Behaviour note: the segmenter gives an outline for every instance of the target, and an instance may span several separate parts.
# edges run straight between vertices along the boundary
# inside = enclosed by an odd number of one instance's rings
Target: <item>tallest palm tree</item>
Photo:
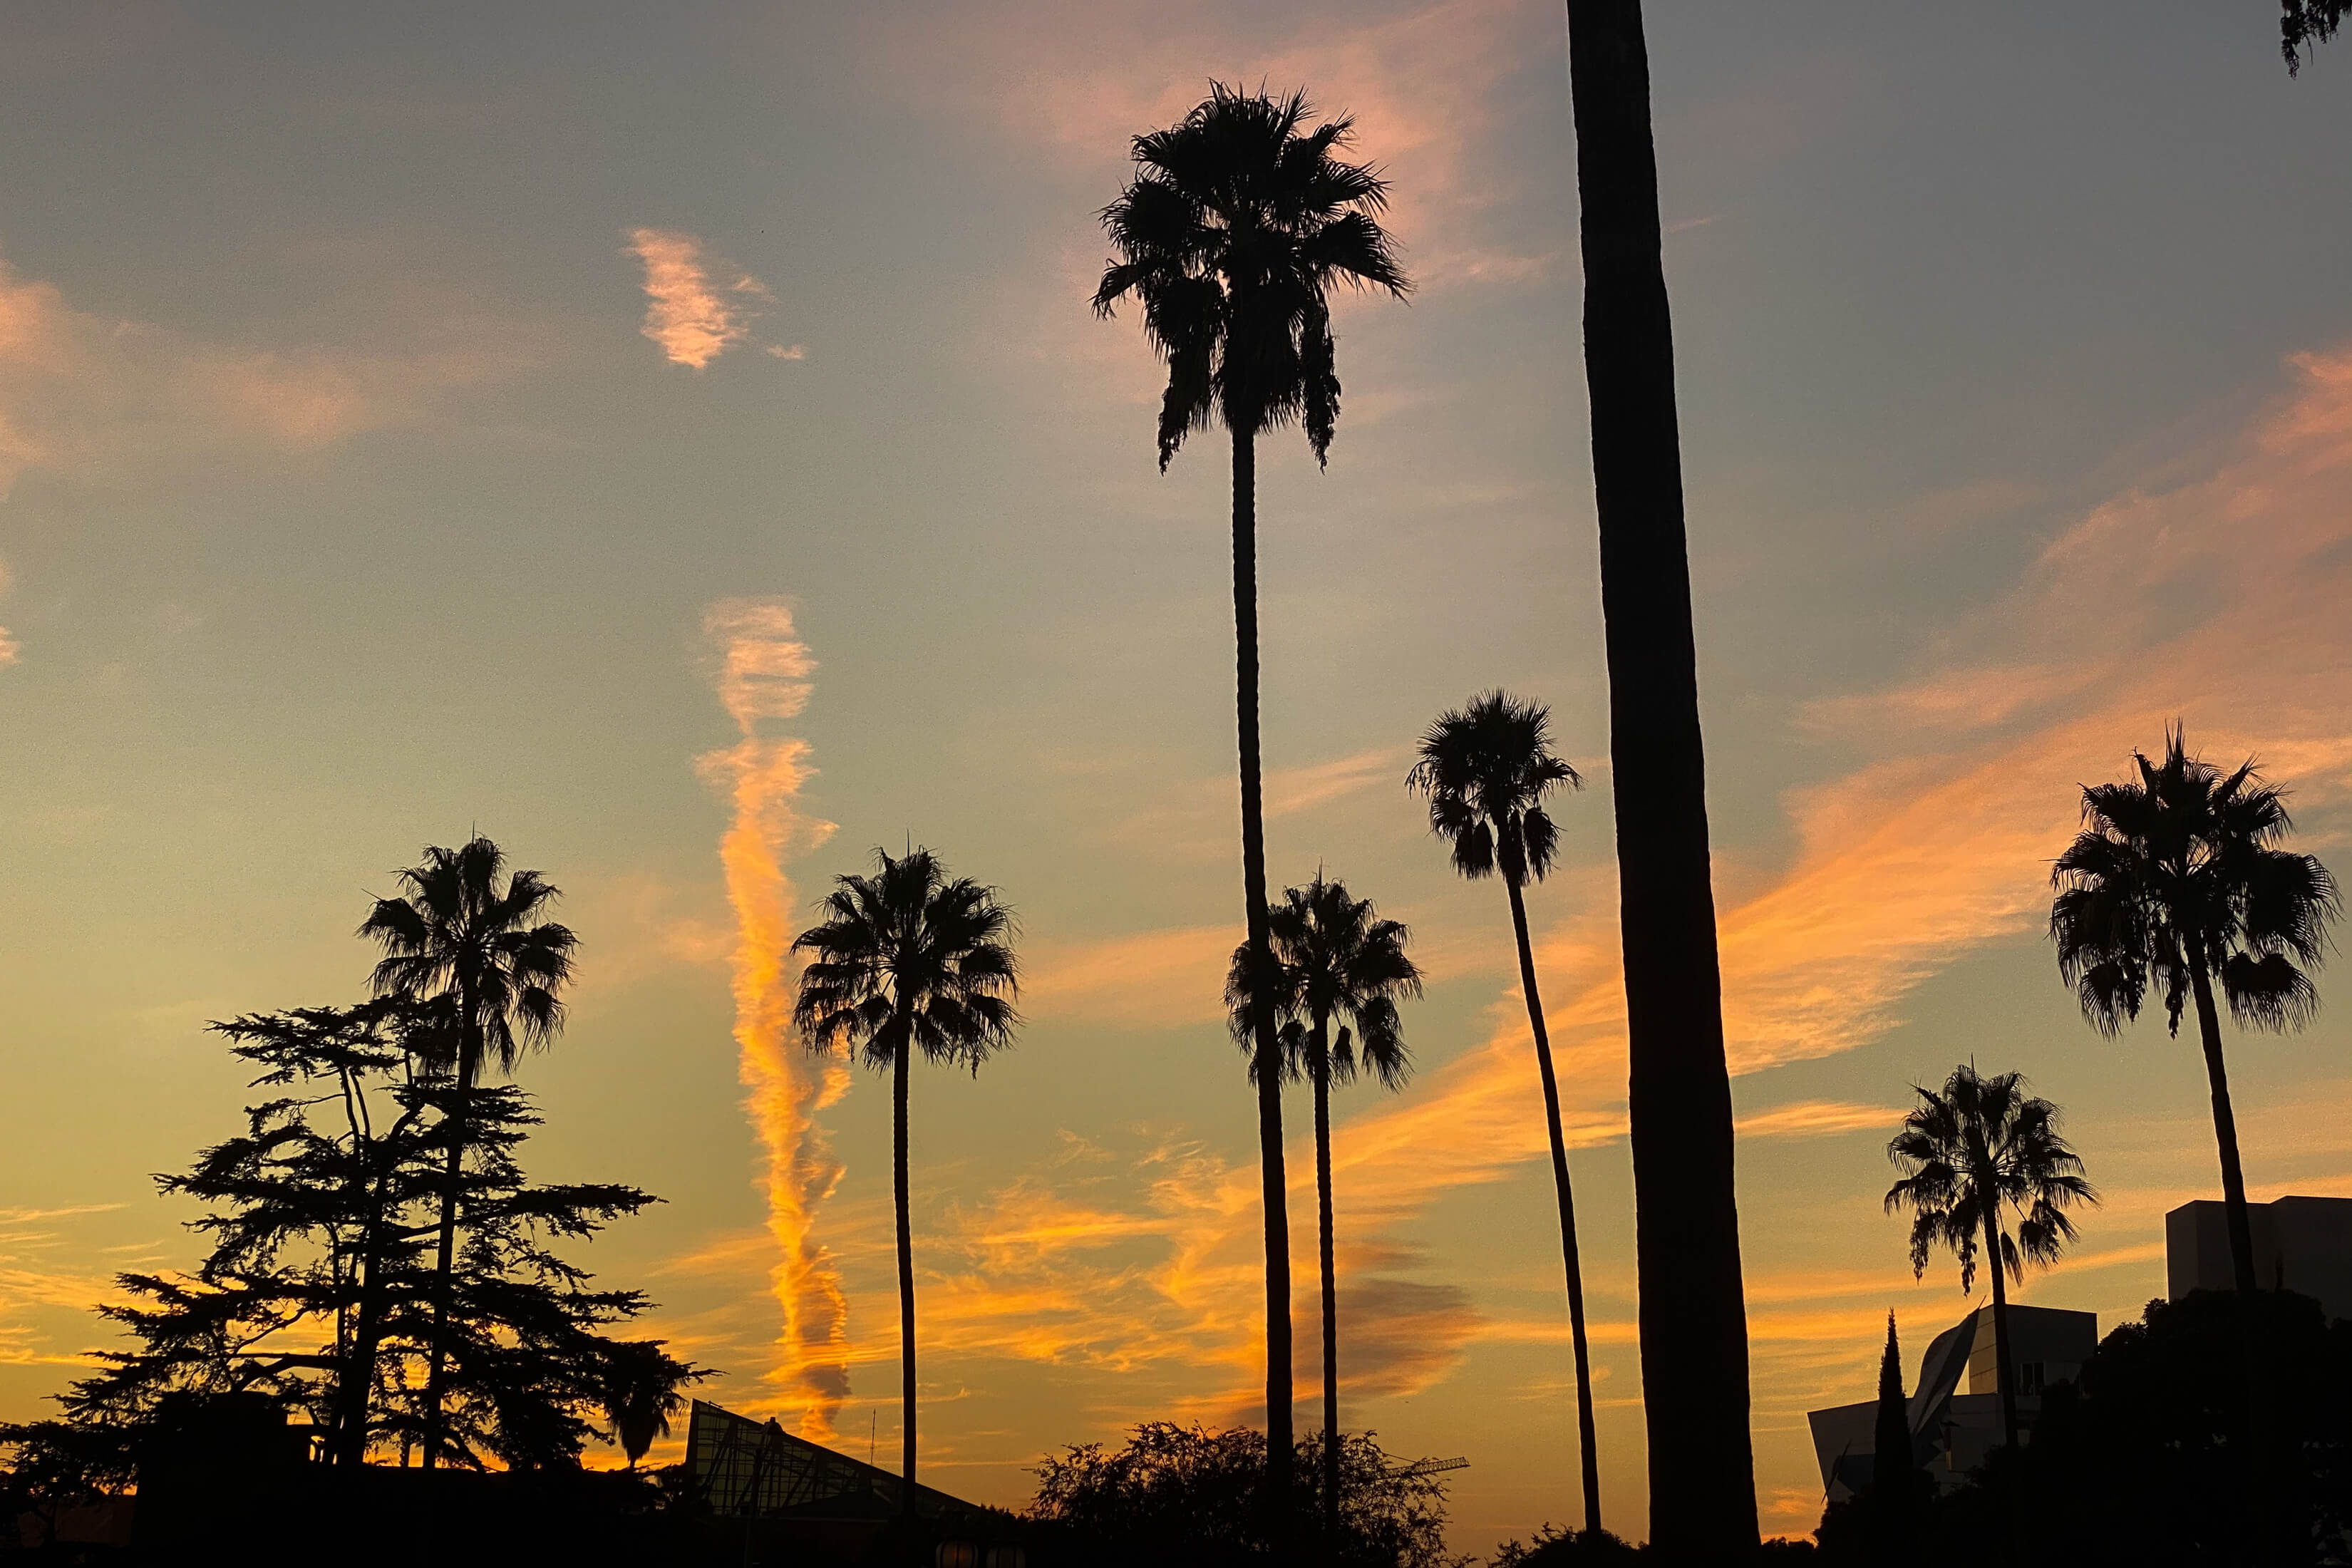
[[[1654,1544],[1667,1557],[1721,1562],[1754,1551],[1758,1537],[1749,1421],[1748,1360],[1734,1182],[1732,1115],[1722,1020],[1669,304],[1664,280],[1647,57],[1640,0],[1566,0],[1585,300],[1583,321],[1607,660],[1630,1069],[1628,1109],[1636,1205],[1640,1332]]]
[[[1310,107],[1303,92],[1278,99],[1212,85],[1211,96],[1177,125],[1133,139],[1134,178],[1100,216],[1115,251],[1092,302],[1106,318],[1130,294],[1140,300],[1146,334],[1169,368],[1157,437],[1162,471],[1189,434],[1222,422],[1231,437],[1233,581],[1236,638],[1236,698],[1246,951],[1254,973],[1270,972],[1259,735],[1255,487],[1256,439],[1264,432],[1299,424],[1318,463],[1325,462],[1340,406],[1328,296],[1338,283],[1402,296],[1410,286],[1379,223],[1387,187],[1372,167],[1341,159],[1353,133],[1347,116],[1309,128]],[[1279,1053],[1268,985],[1258,985],[1252,1020],[1265,1226],[1266,1390],[1269,1493],[1278,1505],[1288,1493],[1293,1443],[1289,1258],[1281,1127]]]

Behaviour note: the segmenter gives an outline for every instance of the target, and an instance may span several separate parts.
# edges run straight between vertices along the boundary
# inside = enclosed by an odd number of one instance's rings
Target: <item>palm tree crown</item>
[[[1496,690],[1478,696],[1465,709],[1444,712],[1423,735],[1408,783],[1428,799],[1432,831],[1448,843],[1456,871],[1474,880],[1499,871],[1514,888],[1545,879],[1556,855],[1557,830],[1541,802],[1559,784],[1581,787],[1581,776],[1552,751],[1548,706]]]
[[[988,1057],[1009,1044],[1016,1023],[1017,965],[1010,942],[1014,918],[992,889],[968,879],[951,879],[932,851],[919,847],[896,859],[877,848],[875,875],[841,877],[819,907],[828,919],[797,937],[793,951],[814,955],[803,972],[793,1014],[794,1025],[814,1050],[848,1045],[877,1070],[890,1070],[910,1045],[929,1059],[977,1068]]]
[[[2025,1094],[2023,1076],[2013,1072],[1981,1078],[1971,1065],[1956,1068],[1941,1091],[1916,1089],[1920,1100],[1888,1147],[1889,1158],[1906,1173],[1885,1196],[1886,1213],[1907,1209],[1914,1215],[1909,1254],[1916,1276],[1923,1274],[1935,1247],[1948,1247],[1959,1262],[1963,1292],[1973,1290],[1980,1253],[1989,1234],[1999,1238],[1997,1266],[2006,1279],[2017,1279],[2024,1266],[2052,1264],[2076,1233],[2066,1209],[2077,1202],[2096,1203],[2096,1193],[2082,1174],[2082,1163],[2058,1131],[2060,1110],[2047,1100]]]
[[[1318,874],[1307,888],[1290,888],[1269,908],[1269,928],[1276,971],[1272,1005],[1282,1028],[1286,1078],[1340,1084],[1351,1082],[1360,1068],[1391,1089],[1401,1088],[1412,1073],[1410,1057],[1402,1039],[1397,1001],[1422,994],[1421,973],[1405,951],[1410,931],[1400,922],[1378,918],[1372,901],[1354,900],[1344,884]],[[1234,952],[1226,989],[1232,1032],[1245,1052],[1253,1048],[1246,944]]]
[[[395,872],[405,896],[378,900],[357,933],[378,942],[385,955],[373,969],[372,985],[378,995],[448,996],[463,1004],[460,1072],[468,1077],[485,1054],[509,1072],[525,1047],[544,1046],[561,1029],[564,1013],[560,993],[571,978],[577,938],[565,925],[536,919],[561,893],[532,869],[517,870],[501,884],[506,855],[496,843],[478,834],[456,849],[427,846],[421,864]]]
[[[1137,135],[1131,145],[1138,174],[1100,218],[1118,255],[1104,272],[1092,303],[1106,317],[1130,293],[1141,300],[1147,336],[1170,367],[1158,435],[1162,469],[1188,434],[1219,421],[1247,435],[1299,421],[1319,462],[1328,453],[1340,403],[1328,298],[1335,283],[1381,289],[1401,298],[1411,287],[1377,218],[1386,205],[1386,184],[1371,166],[1344,162],[1337,154],[1353,140],[1351,117],[1306,128],[1312,109],[1302,91],[1279,99],[1212,84],[1212,95],[1174,127]]]
[[[2084,788],[2084,829],[2054,866],[2051,928],[2063,977],[2075,986],[2086,1019],[2109,1036],[2137,1016],[2152,985],[2159,986],[2173,1033],[2199,977],[2219,982],[2232,1013],[2242,1025],[2275,1029],[2301,1026],[2315,1010],[2316,993],[2306,972],[2325,956],[2328,928],[2341,909],[2336,883],[2316,858],[2274,847],[2292,827],[2280,791],[2263,784],[2251,761],[2229,773],[2187,754],[2176,728],[2159,762],[2135,752],[2138,780]]]

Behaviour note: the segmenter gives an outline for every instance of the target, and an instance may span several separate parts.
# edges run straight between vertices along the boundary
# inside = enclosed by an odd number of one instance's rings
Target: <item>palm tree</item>
[[[797,936],[792,951],[812,955],[801,978],[793,1024],[812,1050],[849,1049],[873,1069],[891,1073],[894,1101],[894,1174],[902,1357],[902,1479],[898,1511],[910,1515],[917,1472],[915,1303],[908,1184],[908,1060],[911,1053],[972,1070],[1012,1043],[1018,984],[1013,916],[993,889],[968,879],[953,879],[929,849],[917,847],[896,859],[877,847],[873,876],[843,875],[817,907],[824,921]]]
[[[1474,880],[1500,871],[1513,919],[1520,979],[1536,1048],[1555,1176],[1576,1374],[1585,1531],[1594,1535],[1602,1531],[1593,1407],[1579,1244],[1553,1062],[1532,952],[1523,892],[1526,882],[1546,878],[1555,858],[1557,832],[1542,803],[1559,786],[1580,787],[1580,775],[1552,750],[1548,707],[1496,690],[1477,697],[1463,710],[1446,711],[1424,732],[1407,784],[1427,798],[1432,832],[1448,843],[1456,871]]]
[[[2242,1293],[2257,1289],[2244,1184],[2214,994],[2216,982],[2241,1026],[2280,1030],[2302,1026],[2316,1012],[2317,995],[2306,971],[2322,958],[2340,903],[2334,879],[2315,858],[2274,847],[2293,827],[2279,791],[2263,784],[2251,760],[2229,774],[2187,753],[2179,728],[2170,731],[2161,763],[2134,752],[2139,780],[2084,788],[2084,830],[2054,865],[2051,928],[2062,975],[2075,987],[2084,1017],[2110,1037],[2138,1016],[2153,983],[2161,985],[2169,1028],[2176,1037],[2186,1002],[2194,1000],[2210,1090],[2235,1286]]]
[[[2334,37],[2348,13],[2352,13],[2352,0],[2282,0],[2281,33],[2283,52],[2291,75],[2298,73],[2303,53],[2315,44]]]
[[[1308,888],[1289,888],[1267,913],[1276,973],[1273,1009],[1282,1026],[1286,1077],[1307,1079],[1314,1090],[1320,1252],[1323,1420],[1321,1496],[1327,1542],[1337,1539],[1341,1449],[1338,1405],[1336,1284],[1328,1103],[1332,1084],[1351,1082],[1360,1068],[1393,1091],[1410,1076],[1410,1058],[1402,1039],[1397,1000],[1421,994],[1421,973],[1405,952],[1410,931],[1400,922],[1377,919],[1371,901],[1354,900],[1343,883],[1328,879],[1319,871]],[[1234,1038],[1248,1048],[1255,1015],[1246,947],[1235,952],[1226,994]]]
[[[1280,100],[1212,84],[1210,96],[1176,126],[1133,138],[1135,176],[1100,216],[1118,256],[1105,270],[1092,304],[1107,319],[1129,294],[1140,299],[1146,334],[1170,371],[1157,430],[1161,471],[1189,434],[1222,422],[1231,436],[1237,719],[1246,944],[1263,963],[1268,944],[1259,735],[1255,563],[1255,442],[1260,434],[1297,422],[1319,464],[1326,462],[1340,405],[1328,300],[1338,283],[1403,295],[1410,286],[1379,223],[1387,186],[1373,168],[1338,156],[1353,140],[1348,116],[1308,129],[1311,110],[1303,91]],[[1288,1497],[1292,1448],[1288,1249],[1276,1029],[1268,1012],[1253,1019],[1265,1214],[1269,1499]]]
[[[1922,1277],[1934,1247],[1944,1247],[1958,1258],[1964,1293],[1972,1292],[1980,1247],[1991,1278],[1997,1384],[2001,1399],[2005,1443],[2014,1448],[2018,1436],[2013,1369],[2010,1364],[2007,1286],[2026,1266],[2052,1264],[2075,1233],[2066,1208],[2099,1200],[2082,1173],[2082,1163],[2058,1131],[2059,1109],[2049,1100],[2025,1094],[2022,1076],[2013,1072],[1981,1078],[1971,1064],[1956,1067],[1940,1092],[1914,1086],[1920,1100],[1887,1148],[1888,1156],[1906,1174],[1888,1190],[1883,1204],[1887,1214],[1907,1208],[1914,1215],[1909,1249],[1916,1278]],[[2011,1213],[2018,1217],[2013,1237],[2006,1221]]]
[[[1583,326],[1609,687],[1629,1063],[1628,1114],[1635,1195],[1641,1357],[1653,1542],[1664,1554],[1725,1561],[1756,1550],[1758,1534],[1749,1421],[1748,1363],[1735,1186],[1732,1112],[1724,1043],[1668,297],[1664,284],[1646,48],[1640,0],[1569,0],[1567,11],[1584,284]]]
[[[628,1468],[634,1470],[656,1437],[667,1437],[671,1432],[671,1418],[685,1403],[683,1385],[703,1374],[669,1356],[659,1340],[614,1342],[605,1352],[603,1402],[612,1435],[624,1449]]]
[[[577,938],[567,927],[538,917],[561,896],[559,889],[528,868],[505,876],[505,853],[478,832],[457,849],[427,846],[418,865],[394,872],[405,894],[377,900],[356,934],[375,941],[385,953],[371,976],[374,994],[435,1001],[456,1011],[456,1060],[435,1064],[454,1074],[455,1091],[438,1228],[432,1338],[425,1394],[423,1464],[434,1468],[442,1447],[447,1317],[461,1192],[467,1107],[485,1058],[509,1074],[523,1049],[546,1046],[561,1030],[563,1019],[562,990],[571,979]]]

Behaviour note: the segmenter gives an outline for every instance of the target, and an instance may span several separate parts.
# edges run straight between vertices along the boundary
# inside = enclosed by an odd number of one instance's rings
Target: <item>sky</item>
[[[351,934],[397,867],[480,830],[562,889],[584,946],[568,1028],[516,1074],[549,1116],[532,1168],[546,1179],[629,1180],[667,1202],[579,1251],[603,1279],[646,1289],[656,1331],[722,1375],[706,1396],[895,1463],[898,1388],[887,1086],[808,1058],[782,1029],[782,955],[830,879],[881,847],[929,846],[1017,910],[1027,1022],[979,1075],[919,1071],[912,1090],[925,1480],[1017,1506],[1044,1455],[1150,1419],[1261,1418],[1255,1105],[1218,1007],[1222,961],[1239,937],[1225,473],[1220,441],[1182,451],[1164,476],[1152,444],[1159,374],[1136,322],[1087,309],[1129,136],[1173,121],[1211,80],[1307,89],[1391,178],[1411,302],[1350,299],[1338,317],[1346,391],[1328,472],[1294,436],[1261,453],[1262,605],[1270,867],[1279,884],[1324,869],[1412,929],[1430,982],[1404,1016],[1417,1070],[1393,1095],[1358,1085],[1335,1102],[1343,1416],[1397,1453],[1470,1459],[1450,1476],[1458,1551],[1578,1518],[1573,1389],[1539,1101],[1501,889],[1455,879],[1402,783],[1418,731],[1497,684],[1547,702],[1587,788],[1561,803],[1562,863],[1529,897],[1560,1057],[1595,1351],[1603,1510],[1614,1528],[1646,1533],[1609,757],[1579,318],[1571,135],[1559,6],[1500,3],[26,5],[0,19],[0,1419],[26,1418],[110,1340],[89,1311],[124,1269],[192,1266],[191,1211],[155,1194],[152,1177],[236,1130],[250,1095],[205,1023],[236,1013],[357,999],[371,951]],[[1866,1397],[1891,1308],[1914,1366],[1970,1302],[1940,1260],[1915,1281],[1884,1143],[1916,1081],[2011,1068],[2064,1108],[2103,1204],[2022,1299],[2096,1311],[2104,1331],[2164,1290],[2163,1214],[2217,1195],[2205,1086],[2195,1050],[2158,1020],[2110,1042],[2086,1027],[2042,934],[2080,785],[2117,776],[2178,720],[2195,748],[2292,791],[2300,848],[2352,863],[2352,211],[2335,151],[2352,129],[2352,55],[2327,45],[2290,80],[2264,5],[1650,6],[1665,254],[1674,306],[1754,1374],[1756,1473],[1768,1530],[1801,1533],[1819,1517],[1804,1411]],[[2341,965],[2320,973],[2323,1013],[2303,1034],[2230,1041],[2249,1183],[2257,1195],[2352,1193],[2352,998]],[[1301,1412],[1315,1401],[1311,1147],[1291,1106]]]

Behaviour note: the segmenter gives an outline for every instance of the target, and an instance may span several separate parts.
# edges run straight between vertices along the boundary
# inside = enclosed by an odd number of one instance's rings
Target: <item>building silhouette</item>
[[[1996,1376],[1992,1308],[1989,1305],[1973,1310],[1934,1340],[1921,1359],[1918,1380],[1906,1403],[1906,1417],[1912,1439],[1912,1465],[1936,1476],[1941,1487],[1956,1487],[2002,1441],[2003,1425]],[[2012,1304],[2009,1308],[2011,1361],[2016,1372],[2020,1428],[2028,1430],[2039,1415],[2045,1388],[2074,1380],[2098,1343],[2096,1314]],[[1829,1501],[1852,1495],[1869,1483],[1874,1471],[1876,1403],[1874,1399],[1811,1412],[1808,1418]]]
[[[1915,1464],[1948,1489],[1956,1487],[2001,1442],[2002,1423],[1994,1368],[1992,1311],[1989,1304],[1971,1312],[1936,1338],[1921,1359],[1918,1380],[1906,1404]],[[2250,1205],[2257,1279],[2264,1289],[2291,1290],[2317,1300],[2328,1320],[2352,1319],[2352,1199],[2294,1195]],[[2013,1304],[2009,1310],[2021,1431],[2027,1434],[2039,1415],[2044,1389],[2075,1379],[2098,1343],[2095,1314]],[[2224,1204],[2202,1200],[2183,1205],[2166,1215],[2168,1300],[2178,1300],[2193,1290],[2233,1289]],[[1874,1472],[1876,1401],[1867,1400],[1811,1412],[1808,1418],[1828,1502],[1850,1497],[1870,1483]]]
[[[2249,1204],[2257,1283],[2263,1289],[2291,1290],[2318,1300],[2328,1320],[2352,1319],[2352,1198],[2284,1195],[2272,1202]],[[2168,1298],[2176,1301],[2194,1289],[2228,1289],[2234,1288],[2224,1204],[2202,1199],[2181,1205],[2166,1215]]]

